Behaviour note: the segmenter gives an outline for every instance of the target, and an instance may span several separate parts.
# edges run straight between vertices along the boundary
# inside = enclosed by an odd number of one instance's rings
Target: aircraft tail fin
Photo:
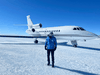
[[[32,29],[33,24],[34,25],[30,18],[30,15],[27,16],[27,21],[28,25],[27,23],[28,29]]]

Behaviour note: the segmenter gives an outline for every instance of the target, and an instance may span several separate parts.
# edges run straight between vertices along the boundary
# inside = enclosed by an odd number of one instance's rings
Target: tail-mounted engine
[[[32,28],[32,32],[35,32],[35,30],[36,29]]]
[[[42,24],[41,23],[39,24],[40,28],[42,28]]]
[[[41,28],[42,28],[42,24],[40,23],[38,24],[36,24],[32,26],[32,27],[36,29]]]
[[[32,32],[35,32],[37,30],[34,30],[42,27],[42,24],[40,23],[38,24],[36,24],[32,26]]]

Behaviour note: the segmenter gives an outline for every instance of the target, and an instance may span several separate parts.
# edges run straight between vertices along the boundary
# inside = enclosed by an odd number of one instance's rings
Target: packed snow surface
[[[82,41],[78,41],[78,47],[76,48],[72,47],[71,42],[66,40],[64,41],[58,41],[57,51],[56,49],[55,53],[55,66],[53,69],[51,65],[49,66],[47,66],[47,54],[45,49],[44,51],[44,44],[45,40],[43,40],[39,39],[39,44],[34,44],[34,39],[26,38],[8,38],[4,37],[6,38],[0,38],[0,75],[100,75],[100,39],[90,40],[85,41],[87,42]]]

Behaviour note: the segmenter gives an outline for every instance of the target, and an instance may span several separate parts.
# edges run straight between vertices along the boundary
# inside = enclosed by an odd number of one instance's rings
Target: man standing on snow
[[[51,52],[52,62],[52,67],[54,67],[54,51],[55,51],[57,47],[57,43],[56,39],[53,35],[53,31],[52,33],[51,31],[47,38],[45,44],[45,50],[47,50],[47,58],[48,64],[47,64],[49,67],[50,63],[50,54]]]

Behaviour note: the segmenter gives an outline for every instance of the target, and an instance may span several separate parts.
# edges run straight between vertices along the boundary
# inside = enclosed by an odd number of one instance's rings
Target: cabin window
[[[48,30],[46,31],[38,31],[41,32],[60,32],[60,30],[51,30],[53,31]]]

